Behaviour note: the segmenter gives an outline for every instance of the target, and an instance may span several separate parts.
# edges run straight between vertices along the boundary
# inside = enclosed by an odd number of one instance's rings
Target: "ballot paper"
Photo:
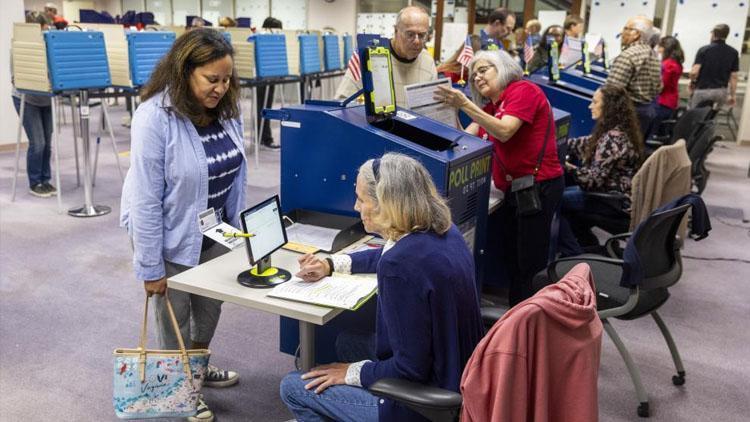
[[[307,224],[295,223],[286,228],[288,241],[304,245],[311,246],[323,251],[332,252],[334,240],[336,236],[341,230]]]
[[[440,122],[452,127],[457,127],[457,119],[455,109],[441,101],[433,99],[434,94],[438,86],[442,85],[451,88],[451,83],[449,78],[444,78],[433,81],[404,86],[407,106],[410,110],[432,119]]]
[[[377,278],[373,275],[355,275],[335,274],[315,282],[308,282],[296,277],[285,283],[277,285],[269,292],[267,296],[278,298],[314,304],[328,307],[352,310],[356,310],[377,293]]]

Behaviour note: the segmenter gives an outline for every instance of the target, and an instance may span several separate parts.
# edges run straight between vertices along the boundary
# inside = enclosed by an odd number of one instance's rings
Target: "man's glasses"
[[[412,40],[416,38],[420,41],[423,42],[427,40],[428,34],[427,32],[420,33],[411,31],[402,31],[402,33],[408,40]]]

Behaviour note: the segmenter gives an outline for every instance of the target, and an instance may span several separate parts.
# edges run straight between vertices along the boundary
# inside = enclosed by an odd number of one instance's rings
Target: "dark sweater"
[[[464,366],[483,334],[474,274],[474,260],[456,226],[452,226],[445,235],[438,235],[433,232],[408,234],[381,256],[381,249],[376,249],[352,254],[352,273],[376,272],[378,281],[376,328],[376,348],[377,360],[364,365],[359,376],[365,389],[380,378],[401,378],[458,392]],[[390,400],[379,401],[379,421],[407,421],[424,420],[421,416]]]

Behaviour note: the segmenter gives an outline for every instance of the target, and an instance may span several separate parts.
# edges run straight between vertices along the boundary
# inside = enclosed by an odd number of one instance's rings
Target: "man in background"
[[[499,48],[504,48],[502,40],[512,34],[515,27],[516,21],[515,15],[503,6],[492,11],[488,18],[488,25],[480,31],[480,35],[482,42],[482,49],[487,50],[491,45],[495,45]]]
[[[689,74],[694,90],[690,102],[690,108],[696,107],[703,102],[710,101],[717,103],[721,106],[725,103],[731,107],[736,103],[736,93],[739,65],[739,56],[737,50],[725,43],[730,30],[729,26],[725,24],[717,24],[711,32],[711,43],[699,49]]]
[[[399,12],[396,20],[394,36],[390,41],[390,52],[392,60],[394,86],[397,106],[407,107],[404,86],[412,84],[437,80],[437,71],[432,57],[425,48],[425,43],[428,37],[429,27],[429,16],[424,9],[414,6],[409,6]],[[336,97],[340,99],[348,98],[362,88],[360,65],[354,68],[350,65],[336,92]]]
[[[621,36],[623,50],[613,61],[606,84],[622,87],[627,91],[634,104],[638,116],[642,134],[646,135],[655,116],[655,112],[652,103],[662,89],[661,74],[661,64],[657,54],[648,43],[650,39],[653,27],[652,21],[644,16],[638,16],[629,19],[622,30]]]
[[[565,34],[565,37],[570,38],[579,39],[583,37],[584,29],[584,21],[580,16],[576,15],[568,15],[565,20],[563,26]]]

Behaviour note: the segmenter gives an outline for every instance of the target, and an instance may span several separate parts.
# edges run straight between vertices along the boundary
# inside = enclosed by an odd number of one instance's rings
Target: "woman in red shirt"
[[[560,201],[564,187],[562,168],[558,158],[555,137],[555,127],[551,107],[544,94],[537,85],[522,79],[523,70],[505,51],[481,51],[475,55],[469,66],[469,79],[473,103],[460,90],[440,86],[436,94],[437,98],[469,115],[474,121],[466,128],[467,132],[492,142],[494,146],[493,179],[496,187],[506,193],[505,200],[500,208],[491,218],[491,226],[497,224],[497,229],[490,232],[490,242],[494,239],[502,251],[502,260],[510,282],[509,291],[509,301],[512,306],[533,295],[531,283],[534,274],[546,266],[550,248],[550,227],[553,215]],[[533,174],[540,186],[542,211],[532,215],[518,216],[514,195],[509,190],[513,179]],[[541,165],[536,169],[540,153],[542,157]]]
[[[664,36],[659,42],[657,49],[662,59],[661,66],[661,73],[663,89],[658,98],[655,108],[655,117],[651,126],[653,130],[657,130],[663,120],[669,119],[677,108],[679,103],[679,92],[678,83],[683,71],[684,54],[679,41],[674,36]]]

